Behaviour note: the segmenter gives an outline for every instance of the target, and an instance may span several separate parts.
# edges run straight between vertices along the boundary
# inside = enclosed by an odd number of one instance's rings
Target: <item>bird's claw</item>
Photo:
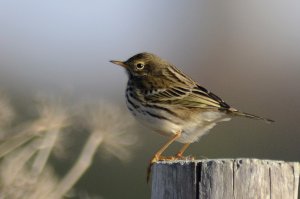
[[[183,156],[182,153],[178,153],[174,156],[160,156],[156,155],[151,159],[149,164],[147,168],[147,184],[149,181],[151,173],[151,169],[152,165],[159,161],[165,161],[182,160],[187,160],[185,161],[189,160],[192,161],[190,160],[194,160],[196,159],[192,156]]]
[[[170,161],[178,159],[175,157],[177,156],[161,156],[155,155],[150,161],[150,165],[151,165],[159,161]]]
[[[155,155],[150,161],[150,162],[147,168],[147,184],[149,181],[151,172],[151,168],[153,164],[159,161],[170,161],[179,159],[175,156],[167,156]]]
[[[175,160],[184,160],[189,161],[187,160],[191,161],[195,160],[195,157],[190,155],[188,156],[183,156],[182,153],[177,153],[175,156]]]

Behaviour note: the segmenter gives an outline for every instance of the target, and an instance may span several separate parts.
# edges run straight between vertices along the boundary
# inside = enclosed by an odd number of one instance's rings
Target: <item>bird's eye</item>
[[[137,62],[136,67],[138,70],[142,70],[144,68],[144,64],[142,63],[138,63]]]

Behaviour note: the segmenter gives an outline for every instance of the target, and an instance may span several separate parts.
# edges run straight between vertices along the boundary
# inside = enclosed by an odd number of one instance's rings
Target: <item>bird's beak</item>
[[[125,68],[127,68],[127,64],[126,66],[125,62],[121,61],[111,60],[110,62],[117,65],[121,66]]]

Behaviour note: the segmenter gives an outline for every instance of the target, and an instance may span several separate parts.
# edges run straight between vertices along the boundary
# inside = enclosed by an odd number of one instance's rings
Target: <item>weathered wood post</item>
[[[250,159],[216,159],[208,160],[182,161],[164,161],[154,164],[152,168],[152,189],[151,198],[154,199],[298,199],[299,175],[300,165],[296,162],[289,162],[268,160]]]

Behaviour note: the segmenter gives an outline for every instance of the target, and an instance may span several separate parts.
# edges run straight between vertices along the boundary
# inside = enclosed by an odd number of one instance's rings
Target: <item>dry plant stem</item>
[[[79,157],[76,162],[63,179],[58,183],[56,187],[50,194],[50,196],[48,192],[49,197],[47,198],[62,198],[73,186],[76,183],[89,167],[91,165],[93,157],[96,152],[98,147],[101,143],[103,140],[103,138],[99,132],[93,132],[89,137],[83,148],[83,149]]]
[[[39,176],[43,170],[46,164],[52,150],[54,146],[58,136],[59,132],[59,130],[50,130],[52,131],[47,131],[44,136],[42,141],[40,150],[39,151],[37,154],[32,166],[32,172],[34,176]]]
[[[10,155],[5,157],[4,162],[1,166],[5,168],[6,168],[5,172],[11,173],[9,178],[12,182],[15,178],[15,176],[17,176],[19,172],[25,165],[28,161],[36,152],[38,143],[41,140],[33,140],[33,141],[21,148],[17,150],[12,152]]]
[[[25,135],[16,136],[10,139],[6,140],[2,143],[0,145],[0,158],[4,156],[17,148],[27,142],[35,136],[34,134],[23,134]]]

